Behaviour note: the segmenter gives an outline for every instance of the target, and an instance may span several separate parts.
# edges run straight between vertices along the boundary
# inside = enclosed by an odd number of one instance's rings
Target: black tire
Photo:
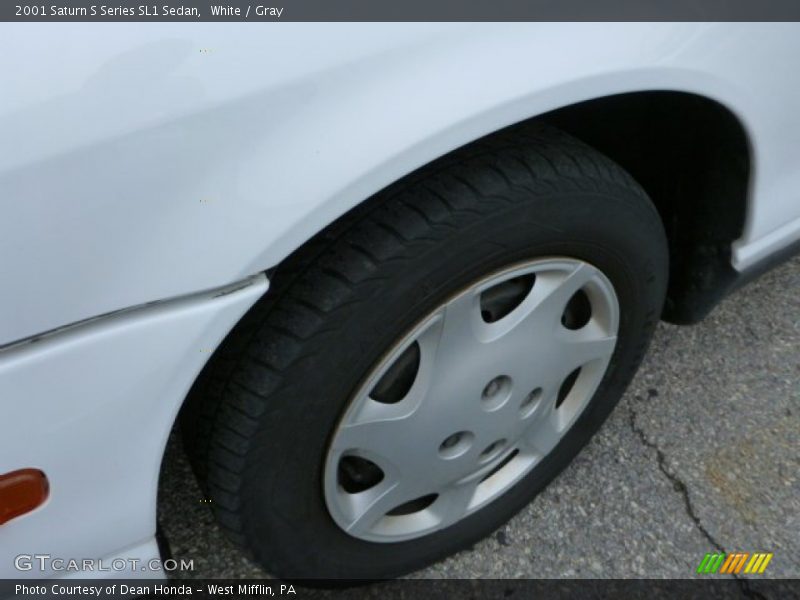
[[[470,545],[495,530],[534,498],[575,456],[615,406],[640,363],[661,312],[667,280],[667,245],[660,217],[642,189],[622,169],[592,149],[553,128],[535,125],[495,134],[441,160],[388,189],[314,239],[271,275],[272,289],[235,330],[215,356],[190,395],[185,412],[184,433],[196,470],[204,482],[220,525],[269,572],[286,579],[366,579],[394,577],[416,570]],[[348,536],[331,520],[323,497],[321,477],[328,441],[351,395],[377,359],[414,324],[451,294],[490,272],[519,261],[547,255],[575,257],[595,264],[611,281],[618,296],[621,314],[617,346],[606,374],[589,405],[555,450],[504,496],[448,528],[414,540],[389,544],[372,543]]]

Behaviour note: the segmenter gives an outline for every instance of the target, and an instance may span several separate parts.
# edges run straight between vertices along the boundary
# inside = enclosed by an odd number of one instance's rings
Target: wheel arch
[[[403,185],[425,170],[456,160],[479,141],[503,131],[522,129],[532,121],[543,121],[554,125],[593,147],[619,164],[639,182],[654,202],[663,220],[670,246],[670,282],[663,318],[670,322],[684,324],[697,322],[707,314],[732,286],[737,274],[732,265],[732,244],[744,234],[748,216],[755,158],[752,138],[743,121],[731,108],[709,96],[692,92],[653,89],[608,94],[573,102],[523,118],[473,137],[452,149],[436,152],[436,148],[448,143],[453,133],[445,131],[419,145],[425,148],[418,156],[433,153],[434,157],[412,168],[402,166],[416,153],[411,149],[395,156],[389,169],[400,174],[359,201],[346,203],[347,208],[327,221],[320,220],[318,215],[287,233],[280,259],[271,263],[270,272],[319,235],[337,228],[337,223],[348,220],[349,215],[365,209],[389,190]],[[460,124],[458,135],[464,137],[464,131],[481,131],[477,124]],[[354,189],[373,181],[375,172],[361,178]],[[335,211],[342,202],[341,194],[326,209]],[[476,122],[489,122],[490,116],[475,117]]]

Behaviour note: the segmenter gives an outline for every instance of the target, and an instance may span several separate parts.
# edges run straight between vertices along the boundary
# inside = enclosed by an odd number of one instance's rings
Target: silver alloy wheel
[[[577,259],[556,257],[521,263],[484,278],[438,307],[381,359],[350,402],[332,438],[325,465],[323,486],[327,507],[335,522],[351,536],[374,542],[396,542],[416,538],[454,524],[504,494],[556,446],[587,405],[605,374],[615,347],[619,321],[619,306],[612,284],[597,268]]]

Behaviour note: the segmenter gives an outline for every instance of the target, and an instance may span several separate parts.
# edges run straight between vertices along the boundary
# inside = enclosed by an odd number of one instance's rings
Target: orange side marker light
[[[0,475],[0,525],[14,518],[30,512],[44,503],[49,493],[49,483],[44,473],[37,469],[22,469]]]

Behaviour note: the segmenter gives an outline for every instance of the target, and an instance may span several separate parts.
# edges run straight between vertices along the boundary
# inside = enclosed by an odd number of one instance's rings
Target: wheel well
[[[560,128],[602,152],[628,171],[648,192],[662,217],[670,245],[670,280],[663,318],[673,323],[691,323],[699,320],[708,313],[733,283],[736,273],[731,264],[731,243],[742,235],[746,216],[751,157],[747,134],[735,115],[715,101],[689,93],[662,91],[652,91],[609,96],[565,107],[538,117]]]
[[[667,91],[645,91],[607,96],[563,107],[504,128],[504,135],[516,129],[522,131],[534,121],[544,121],[583,141],[619,164],[645,189],[660,213],[668,238],[670,258],[669,285],[662,319],[673,323],[686,324],[700,321],[736,283],[738,275],[731,263],[732,243],[742,236],[746,219],[751,163],[750,145],[743,125],[731,111],[716,101],[690,93]],[[315,240],[336,235],[336,231],[353,216],[367,210],[388,193],[433,170],[444,168],[466,155],[485,137],[456,149],[403,177],[338,219],[305,245],[313,247]]]

